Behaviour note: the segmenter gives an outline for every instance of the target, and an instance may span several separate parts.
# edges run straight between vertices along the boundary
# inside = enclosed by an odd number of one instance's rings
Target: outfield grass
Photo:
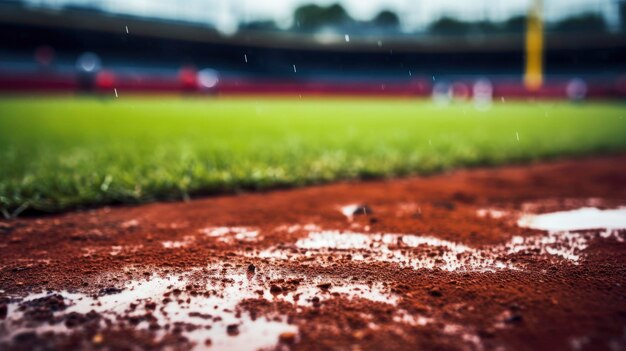
[[[141,98],[123,98],[105,101],[87,98],[0,98],[0,208],[5,215],[16,214],[24,209],[54,211],[84,206],[147,201],[158,199],[182,199],[193,195],[311,184],[337,180],[430,173],[456,167],[499,164],[568,155],[591,154],[626,150],[626,109],[620,104],[600,103],[575,105],[567,103],[498,103],[486,112],[477,111],[470,103],[441,107],[425,101],[363,99],[359,100],[320,99],[300,100]]]

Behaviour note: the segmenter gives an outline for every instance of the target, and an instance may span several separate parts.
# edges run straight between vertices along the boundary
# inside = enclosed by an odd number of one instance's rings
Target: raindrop
[[[380,41],[377,41],[377,43],[378,47],[382,47],[382,41],[378,40]]]
[[[294,73],[297,73],[297,69],[295,63],[293,66]]]
[[[129,30],[127,25],[125,27],[127,35],[128,33],[129,35]]]
[[[432,79],[434,82],[435,80],[435,76],[433,74]]]
[[[244,59],[246,63],[248,63],[247,54],[244,54]]]
[[[409,76],[412,76],[412,73],[410,69],[408,72]]]
[[[346,33],[344,37],[346,42],[350,42],[350,36],[347,34]]]
[[[516,138],[519,143],[520,140],[519,133],[516,131]]]
[[[114,88],[114,91],[116,98],[118,97],[118,93],[116,88]]]
[[[501,102],[504,103],[505,101],[505,99],[503,95],[501,98]]]

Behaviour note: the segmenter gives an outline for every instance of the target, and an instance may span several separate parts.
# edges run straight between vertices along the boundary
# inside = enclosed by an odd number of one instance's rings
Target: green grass
[[[298,100],[143,98],[123,98],[105,101],[87,98],[0,98],[0,209],[7,217],[23,210],[55,211],[78,207],[118,203],[132,203],[164,199],[183,199],[193,195],[322,183],[340,179],[356,179],[431,173],[455,167],[494,165],[569,155],[593,154],[626,151],[626,109],[621,104],[599,103],[574,105],[567,103],[497,103],[487,112],[477,111],[470,103],[440,107],[425,101],[370,99],[353,100],[325,99]]]

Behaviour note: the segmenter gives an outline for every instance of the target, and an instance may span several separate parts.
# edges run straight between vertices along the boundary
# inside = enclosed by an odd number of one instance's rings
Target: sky
[[[410,30],[423,28],[433,21],[445,15],[467,20],[488,19],[496,21],[526,12],[532,0],[24,0],[32,4],[59,6],[63,4],[90,4],[112,12],[211,23],[225,32],[234,31],[239,21],[247,21],[269,19],[276,21],[280,26],[286,27],[291,25],[291,16],[295,8],[304,4],[313,3],[324,5],[339,3],[343,5],[354,18],[365,20],[371,18],[384,9],[392,10],[399,14],[403,27]],[[609,22],[618,20],[613,5],[622,0],[544,0],[544,16],[549,20],[587,11],[592,11],[603,14]]]

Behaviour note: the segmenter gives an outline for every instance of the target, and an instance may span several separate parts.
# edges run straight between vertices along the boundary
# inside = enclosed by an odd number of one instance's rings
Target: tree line
[[[299,7],[294,11],[292,25],[290,31],[305,33],[313,33],[328,30],[354,34],[396,34],[405,33],[401,27],[400,17],[394,12],[390,10],[382,10],[370,20],[355,20],[341,4],[334,4],[327,6],[322,6],[315,4],[307,4]],[[438,35],[522,33],[526,25],[526,16],[519,15],[500,22],[484,20],[476,21],[466,21],[447,16],[441,17],[430,24],[425,30],[426,34]],[[564,18],[558,21],[546,24],[547,30],[561,32],[575,32],[579,31],[592,32],[604,32],[608,30],[605,20],[601,15],[594,13],[584,13]],[[270,20],[254,21],[240,24],[240,29],[255,30],[280,30],[275,22]],[[622,6],[621,11],[623,13],[626,6]]]

